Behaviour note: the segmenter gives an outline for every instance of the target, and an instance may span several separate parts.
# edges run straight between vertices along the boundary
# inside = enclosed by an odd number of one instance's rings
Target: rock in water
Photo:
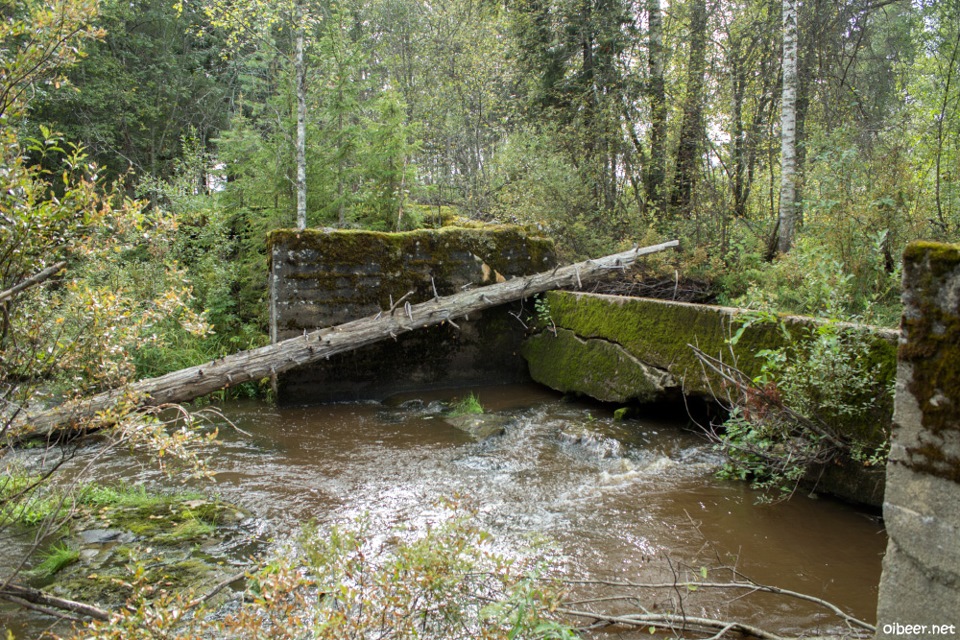
[[[509,417],[490,414],[468,414],[456,416],[448,416],[443,419],[451,425],[469,434],[477,440],[483,440],[495,436],[502,435],[505,431],[505,426],[509,420]]]

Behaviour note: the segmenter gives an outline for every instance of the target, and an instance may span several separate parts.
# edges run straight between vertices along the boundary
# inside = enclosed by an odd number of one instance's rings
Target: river
[[[879,517],[835,501],[797,493],[791,500],[771,505],[756,505],[759,495],[743,483],[717,479],[719,459],[702,436],[686,427],[688,418],[615,420],[609,408],[569,401],[535,384],[473,389],[487,411],[509,416],[505,434],[479,443],[443,421],[442,402],[465,391],[397,397],[385,403],[355,403],[280,409],[258,401],[232,401],[219,408],[246,434],[225,426],[210,453],[217,480],[212,489],[258,516],[266,533],[288,531],[310,518],[325,526],[365,516],[384,533],[396,525],[425,523],[438,499],[458,495],[478,506],[481,523],[507,549],[536,533],[555,541],[562,574],[571,580],[662,581],[690,577],[706,566],[718,580],[721,566],[733,567],[751,579],[830,600],[855,617],[873,622],[885,537]],[[742,619],[785,635],[844,632],[846,626],[811,603],[762,594],[740,599],[743,593],[660,590],[646,594],[645,606],[676,610],[679,604],[687,614]],[[100,481],[160,483],[159,473],[118,456],[101,464],[95,473]],[[572,601],[611,592],[592,585],[573,586]],[[595,638],[641,638],[648,633],[595,632]]]

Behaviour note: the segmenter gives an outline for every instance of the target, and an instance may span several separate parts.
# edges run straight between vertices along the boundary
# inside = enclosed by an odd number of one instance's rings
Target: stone
[[[134,537],[132,533],[119,529],[89,529],[79,532],[80,540],[85,544],[104,544],[118,542],[130,542]]]
[[[444,418],[447,423],[456,428],[467,433],[478,440],[484,440],[491,437],[502,435],[510,418],[494,414],[467,414],[456,416],[448,416]]]

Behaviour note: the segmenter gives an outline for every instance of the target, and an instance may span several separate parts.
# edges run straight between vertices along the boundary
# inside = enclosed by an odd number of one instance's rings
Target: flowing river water
[[[756,505],[758,494],[743,483],[716,478],[719,460],[704,437],[686,428],[688,418],[615,420],[608,408],[568,401],[534,384],[474,389],[485,409],[508,417],[505,434],[479,442],[443,421],[442,403],[465,390],[399,397],[385,403],[355,403],[281,409],[257,401],[225,403],[220,409],[246,433],[222,427],[210,461],[217,473],[214,488],[225,499],[246,508],[263,523],[264,538],[312,519],[323,525],[343,522],[364,515],[385,533],[397,525],[425,523],[438,500],[461,494],[479,509],[480,522],[506,549],[537,534],[554,541],[564,577],[572,580],[669,581],[696,576],[702,567],[711,568],[711,577],[726,577],[716,567],[733,566],[751,579],[829,600],[853,616],[873,622],[885,537],[879,517],[834,501],[797,494],[790,501],[769,505]],[[807,602],[769,595],[668,589],[646,593],[641,600],[649,608],[747,621],[785,635],[843,632],[847,627],[823,609]],[[158,473],[119,457],[101,462],[96,471],[98,481],[157,482]],[[573,586],[571,601],[612,592],[593,586]],[[594,632],[596,638],[642,638],[647,632]],[[602,608],[616,612],[631,611],[629,605],[612,603]]]

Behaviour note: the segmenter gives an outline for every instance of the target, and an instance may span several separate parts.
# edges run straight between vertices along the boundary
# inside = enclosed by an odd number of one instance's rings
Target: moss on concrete
[[[408,286],[424,297],[432,296],[429,281],[424,282],[423,273],[427,272],[439,282],[448,278],[462,266],[465,255],[472,254],[490,269],[485,274],[490,282],[495,281],[498,274],[503,276],[536,273],[552,266],[554,258],[554,245],[552,240],[542,237],[530,237],[523,228],[511,225],[488,225],[477,228],[445,227],[434,229],[392,233],[360,230],[274,230],[268,235],[267,242],[271,256],[276,245],[292,252],[312,252],[321,259],[326,270],[306,269],[285,275],[291,279],[315,280],[319,287],[333,291],[339,288],[354,289],[371,271],[366,265],[377,263],[381,290],[388,291]],[[440,291],[440,295],[448,295],[456,291]],[[389,303],[385,294],[381,304]]]
[[[905,310],[902,321],[903,340],[899,352],[900,360],[912,365],[913,374],[908,386],[922,413],[922,425],[925,432],[919,442],[906,447],[906,460],[900,462],[916,471],[960,483],[960,453],[956,444],[960,436],[960,425],[957,418],[960,407],[960,246],[927,242],[916,242],[907,246],[904,256]]]
[[[663,395],[665,389],[676,387],[675,382],[666,372],[644,364],[638,360],[618,344],[602,339],[581,340],[570,330],[558,329],[555,336],[549,332],[543,332],[530,338],[523,344],[522,353],[530,365],[532,375],[534,379],[559,391],[583,394],[605,402],[651,402]]]
[[[725,308],[648,299],[564,292],[552,292],[547,295],[551,316],[557,326],[569,329],[583,339],[596,338],[618,343],[632,354],[648,364],[665,369],[679,379],[683,379],[687,393],[709,393],[710,389],[702,377],[702,369],[694,353],[688,345],[693,344],[709,355],[730,361],[730,347],[727,342],[747,318],[738,311]],[[761,362],[751,355],[761,349],[779,348],[784,345],[784,339],[778,328],[771,324],[756,324],[741,337],[736,349],[739,367],[749,375],[759,374]]]
[[[752,318],[747,310],[650,299],[567,292],[550,292],[547,297],[551,318],[556,325],[571,330],[582,339],[597,338],[617,343],[643,362],[668,371],[683,382],[685,391],[691,394],[710,394],[711,387],[704,378],[702,368],[690,345],[695,346],[711,356],[731,363],[736,357],[736,366],[750,377],[760,374],[763,361],[754,355],[761,350],[783,348],[788,342],[776,322],[753,322],[740,336],[736,346],[731,346],[728,341]],[[896,336],[892,331],[878,331],[871,342],[870,360],[877,366],[883,379],[892,381],[896,371]],[[784,315],[779,319],[795,339],[803,339],[816,325],[816,320]]]

